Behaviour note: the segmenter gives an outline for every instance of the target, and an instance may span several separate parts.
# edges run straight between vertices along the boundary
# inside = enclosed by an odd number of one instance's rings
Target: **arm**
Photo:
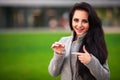
[[[95,56],[91,55],[91,61],[87,64],[85,64],[89,69],[92,75],[98,80],[109,80],[110,76],[110,74],[107,62],[105,64],[101,65],[99,61]]]
[[[86,49],[84,45],[83,47],[83,51],[85,51],[81,53],[75,52],[74,54],[78,55],[78,58],[81,62],[82,63],[86,66],[87,66],[93,76],[98,80],[109,80],[110,74],[107,62],[102,65],[101,65],[99,61],[96,57],[91,54],[91,56],[89,53]]]
[[[56,75],[57,77],[60,73],[61,68],[64,60],[64,55],[60,55],[56,53],[54,53],[54,55],[50,62],[48,69],[50,74],[55,77]]]
[[[59,75],[61,71],[62,65],[64,60],[65,52],[63,54],[63,51],[65,51],[65,47],[63,43],[62,45],[62,41],[64,41],[63,38],[58,42],[55,42],[52,46],[53,52],[54,50],[54,55],[50,62],[48,69],[49,73],[53,76],[54,76],[54,77]]]

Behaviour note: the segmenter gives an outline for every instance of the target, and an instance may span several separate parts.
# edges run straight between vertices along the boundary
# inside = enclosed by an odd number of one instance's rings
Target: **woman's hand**
[[[65,45],[59,42],[54,42],[56,43],[52,44],[51,48],[54,49],[52,50],[58,54],[63,54],[63,52],[65,49],[64,50],[65,46]]]
[[[85,52],[81,53],[83,52],[79,53],[81,52],[74,52],[72,53],[77,55],[79,60],[80,60],[80,62],[84,64],[88,64],[91,60],[91,57],[89,53],[86,49],[84,45],[83,47],[83,51]]]

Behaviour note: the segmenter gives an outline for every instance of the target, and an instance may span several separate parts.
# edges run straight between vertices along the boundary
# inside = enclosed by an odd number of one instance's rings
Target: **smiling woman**
[[[109,80],[110,76],[110,74],[108,64],[107,62],[108,56],[107,48],[105,43],[103,30],[102,27],[101,21],[97,15],[94,9],[90,4],[83,2],[81,3],[76,3],[71,10],[69,16],[69,22],[71,30],[74,33],[70,36],[61,38],[58,42],[53,43],[52,48],[53,52],[54,50],[54,55],[50,62],[48,69],[50,74],[53,76],[56,76],[61,75],[61,80]],[[76,54],[71,54],[74,52]]]

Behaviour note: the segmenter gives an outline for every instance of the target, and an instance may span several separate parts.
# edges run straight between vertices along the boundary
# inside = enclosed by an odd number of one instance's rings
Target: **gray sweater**
[[[68,36],[70,37],[63,37],[62,40],[61,38],[59,42],[63,43],[65,46],[65,53],[64,55],[60,55],[54,52],[54,55],[50,62],[48,69],[50,74],[55,77],[59,75],[61,75],[61,80],[72,80],[72,76],[73,76],[73,80],[76,80],[75,77],[76,69],[75,65],[77,64],[75,64],[77,59],[77,56],[74,55],[73,54],[71,59],[70,56],[71,52],[78,51],[77,46],[81,45],[82,39],[84,37],[80,37],[79,40],[75,41],[77,42],[72,42],[73,36]],[[110,74],[107,62],[106,60],[106,63],[103,65],[102,66],[96,57],[92,55],[91,61],[87,64],[85,65],[90,71],[93,76],[98,80],[109,80],[110,76]],[[77,80],[82,80],[82,79],[80,76]],[[73,71],[73,74],[71,73],[71,67]],[[72,64],[72,66],[69,65]]]

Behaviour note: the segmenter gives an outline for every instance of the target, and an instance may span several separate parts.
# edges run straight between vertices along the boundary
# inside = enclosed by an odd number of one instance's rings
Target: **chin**
[[[79,36],[83,35],[83,33],[77,33],[78,37]]]

